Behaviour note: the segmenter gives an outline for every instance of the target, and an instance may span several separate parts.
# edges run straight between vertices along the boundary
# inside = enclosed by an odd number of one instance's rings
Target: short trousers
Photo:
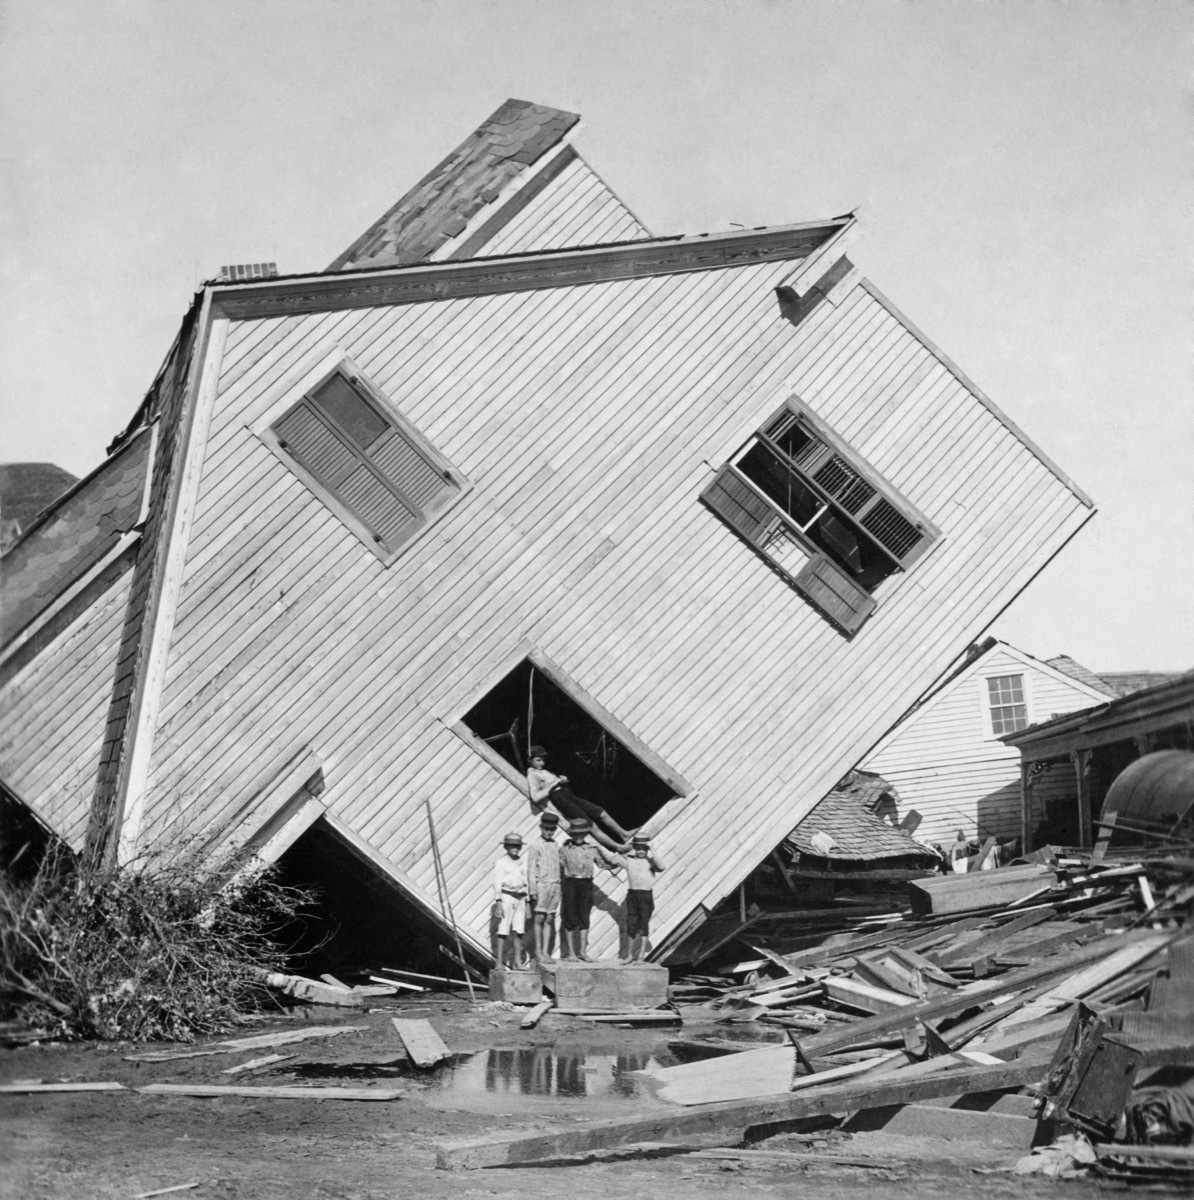
[[[653,890],[632,890],[627,891],[625,908],[626,930],[626,937],[646,937],[649,933],[649,924],[654,908]]]
[[[563,876],[561,886],[561,926],[564,932],[570,932],[589,929],[591,912],[593,901],[593,879]]]
[[[559,912],[561,901],[561,886],[559,881],[537,883],[534,902],[534,912],[554,915]]]
[[[592,821],[598,820],[605,815],[603,809],[598,805],[588,800],[576,796],[566,783],[555,787],[549,794],[549,800],[561,815],[569,820],[586,818]]]
[[[498,931],[498,936],[507,936],[512,931],[520,936],[525,930],[526,897],[503,893],[501,897],[502,913]]]

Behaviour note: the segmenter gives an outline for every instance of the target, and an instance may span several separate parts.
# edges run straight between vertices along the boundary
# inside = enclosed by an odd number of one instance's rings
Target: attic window
[[[418,432],[389,408],[360,377],[341,368],[333,371],[312,388],[271,427],[278,447],[313,485],[317,494],[387,561],[449,507],[462,493],[464,481]]]
[[[1028,721],[1023,674],[987,678],[987,683],[992,733],[997,737],[1016,732],[1027,727]]]
[[[939,538],[939,531],[887,484],[880,474],[793,397],[717,475],[700,498],[770,563],[801,595],[848,635],[857,631],[875,608],[874,590],[884,579],[908,569]]]

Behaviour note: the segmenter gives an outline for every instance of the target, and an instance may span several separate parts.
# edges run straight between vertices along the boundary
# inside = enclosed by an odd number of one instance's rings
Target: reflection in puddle
[[[671,1065],[677,1060],[669,1053],[626,1052],[614,1054],[570,1053],[542,1047],[527,1047],[514,1049],[494,1049],[471,1056],[468,1061],[447,1065],[427,1080],[428,1086],[440,1091],[564,1097],[632,1096],[640,1093],[644,1083],[630,1073],[653,1067]]]
[[[570,1052],[543,1046],[501,1049],[454,1055],[432,1071],[415,1069],[404,1057],[381,1063],[301,1063],[279,1072],[306,1079],[399,1080],[420,1084],[431,1090],[462,1095],[491,1093],[574,1098],[647,1094],[650,1090],[634,1072],[717,1055],[724,1051],[712,1048],[706,1054],[692,1046],[676,1046],[648,1051],[612,1053]]]

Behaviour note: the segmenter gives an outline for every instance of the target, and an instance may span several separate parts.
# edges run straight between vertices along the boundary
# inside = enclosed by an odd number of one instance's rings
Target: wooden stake
[[[463,947],[458,928],[454,919],[446,877],[441,859],[430,800],[425,798],[425,802],[438,889],[440,894],[441,910],[448,921],[455,940],[460,962],[464,962]],[[468,984],[471,1002],[476,1004],[476,994],[467,969],[465,973]]]

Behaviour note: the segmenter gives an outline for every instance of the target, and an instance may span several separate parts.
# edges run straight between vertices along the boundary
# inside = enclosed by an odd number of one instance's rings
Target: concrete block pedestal
[[[513,970],[506,968],[494,968],[489,975],[489,999],[504,1001],[521,1005],[535,1005],[543,999],[543,982],[539,971],[533,967],[525,970]]]
[[[594,1012],[619,1012],[632,1009],[657,1008],[667,1003],[668,971],[664,967],[650,963],[625,965],[612,961],[598,961],[593,963],[562,961],[540,967],[544,986],[554,994],[556,1007],[560,1009],[582,1009]]]

